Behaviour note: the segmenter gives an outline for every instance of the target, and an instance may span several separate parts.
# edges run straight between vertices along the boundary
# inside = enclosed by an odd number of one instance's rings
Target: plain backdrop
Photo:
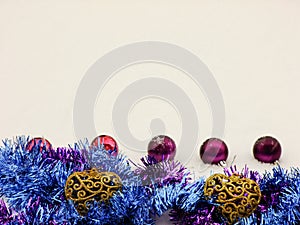
[[[250,168],[262,171],[269,170],[274,166],[260,163],[253,159],[251,150],[256,138],[265,135],[272,135],[280,141],[283,149],[282,157],[279,163],[284,167],[299,166],[300,160],[299,154],[300,144],[299,140],[300,110],[299,102],[300,92],[300,25],[300,2],[295,0],[283,1],[274,0],[232,1],[191,1],[185,2],[173,0],[157,1],[85,1],[81,0],[65,1],[27,1],[1,0],[0,5],[0,98],[1,102],[0,131],[0,139],[12,138],[18,135],[45,136],[55,146],[66,146],[77,141],[73,125],[73,106],[76,92],[82,78],[93,63],[105,54],[118,47],[135,42],[150,40],[172,43],[188,50],[199,57],[208,67],[214,76],[223,96],[225,107],[226,128],[223,137],[230,149],[229,164],[236,155],[235,163],[241,169],[246,163]],[[153,75],[170,80],[182,88],[191,99],[198,113],[200,132],[196,149],[200,148],[202,142],[211,135],[212,121],[209,103],[197,85],[182,72],[170,67],[154,63],[144,63],[121,70],[109,81],[99,95],[95,107],[95,125],[99,134],[105,133],[117,137],[112,126],[112,108],[117,95],[133,81]],[[129,129],[135,137],[142,140],[151,138],[149,127],[152,118],[161,118],[165,123],[166,131],[176,141],[180,141],[182,120],[173,106],[158,98],[148,98],[137,103],[131,110],[128,116]],[[193,157],[186,166],[192,170],[194,178],[222,170],[218,166],[204,169],[197,151],[193,151]],[[130,158],[136,161],[147,152],[126,151],[120,139],[120,149]],[[168,224],[161,219],[161,224]]]

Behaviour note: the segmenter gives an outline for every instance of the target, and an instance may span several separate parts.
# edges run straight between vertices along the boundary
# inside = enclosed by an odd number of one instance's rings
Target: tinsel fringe
[[[154,159],[147,157],[143,158],[140,164],[133,163],[121,154],[115,157],[109,154],[99,146],[91,148],[88,142],[73,145],[75,147],[61,148],[41,151],[39,144],[29,152],[24,148],[30,137],[22,137],[11,140],[4,140],[0,150],[0,196],[6,200],[0,200],[0,224],[8,225],[47,224],[55,225],[60,224],[67,225],[76,224],[80,225],[93,224],[99,225],[116,224],[148,225],[155,224],[154,215],[160,216],[170,210],[170,219],[174,224],[187,225],[213,225],[226,224],[223,218],[215,212],[218,206],[212,199],[208,200],[204,195],[205,177],[192,182],[189,171],[181,163],[174,161],[165,161],[157,164]],[[262,199],[260,205],[250,217],[242,219],[237,223],[242,225],[251,224],[270,225],[300,224],[300,170],[292,167],[289,171],[277,166],[273,170],[262,175],[255,171],[249,171],[246,166],[240,174],[253,180],[259,184],[262,194]],[[72,202],[65,199],[64,188],[68,176],[76,171],[82,171],[96,166],[100,171],[107,171],[114,172],[120,176],[123,185],[122,189],[114,194],[107,204],[100,202],[94,202],[87,215],[83,217],[78,214]],[[224,173],[229,176],[239,171],[234,167],[225,169]]]

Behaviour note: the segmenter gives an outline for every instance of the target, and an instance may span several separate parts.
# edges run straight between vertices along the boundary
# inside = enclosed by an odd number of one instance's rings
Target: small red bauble
[[[108,151],[111,155],[116,156],[118,153],[118,147],[117,143],[111,136],[107,135],[100,135],[93,140],[91,145],[93,146],[102,148],[104,150]]]
[[[52,145],[51,144],[47,139],[40,137],[36,137],[32,139],[26,144],[26,145],[25,149],[29,151],[31,151],[36,148],[40,150],[41,153],[42,151],[43,150],[47,150],[47,151],[52,149]]]
[[[228,157],[228,148],[224,141],[220,140],[222,139],[214,138],[209,138],[204,142],[200,148],[200,156],[203,162],[209,164],[218,164],[222,161],[226,161]]]
[[[173,160],[175,156],[176,152],[176,145],[174,141],[169,137],[164,135],[160,135],[155,137],[149,142],[148,147],[148,154],[149,156],[154,158],[157,162],[160,162],[164,160]]]
[[[267,163],[273,163],[278,160],[279,160],[280,157],[282,152],[281,146],[278,140],[273,137],[269,136],[265,136],[258,139],[255,143],[253,149],[253,154],[256,159],[262,162]]]

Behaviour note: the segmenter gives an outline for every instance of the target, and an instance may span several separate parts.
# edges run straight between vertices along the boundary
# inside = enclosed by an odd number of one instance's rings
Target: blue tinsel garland
[[[76,224],[80,225],[87,224],[121,224],[146,225],[155,224],[154,215],[160,216],[170,210],[170,219],[174,224],[183,225],[226,224],[225,220],[215,211],[218,206],[213,199],[206,199],[203,190],[205,182],[204,177],[191,183],[190,172],[178,162],[170,161],[158,163],[149,158],[142,159],[143,165],[135,165],[136,169],[132,170],[129,160],[121,154],[115,157],[102,150],[101,146],[90,148],[89,143],[77,144],[73,147],[52,149],[41,149],[39,143],[30,151],[25,149],[28,137],[18,137],[14,140],[5,140],[0,148],[0,197],[4,197],[6,201],[0,200],[0,224],[8,225],[15,224],[49,224],[53,225],[62,224],[67,225]],[[238,224],[259,224],[263,225],[272,224],[300,224],[300,172],[298,168],[287,171],[279,166],[261,176],[256,172],[247,171],[247,167],[241,174],[254,180],[259,184],[262,194],[261,202],[255,212],[250,217],[239,220]],[[64,188],[67,179],[73,172],[85,170],[94,167],[102,171],[109,171],[118,174],[122,181],[122,190],[117,191],[110,199],[108,204],[101,202],[94,202],[86,216],[80,216],[74,207],[73,202],[65,199]],[[225,170],[225,174],[229,175],[237,172],[235,167]]]

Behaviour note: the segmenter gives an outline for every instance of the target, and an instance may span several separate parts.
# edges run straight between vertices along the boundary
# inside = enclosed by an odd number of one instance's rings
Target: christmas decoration
[[[34,146],[31,150],[26,149],[31,138],[25,137],[17,137],[13,140],[4,140],[0,150],[0,198],[0,224],[7,225],[26,225],[30,224],[43,225],[103,225],[114,224],[151,225],[155,224],[154,215],[160,216],[169,211],[170,220],[176,225],[224,225],[228,224],[251,225],[300,225],[300,168],[293,168],[286,170],[279,166],[275,166],[272,171],[260,174],[256,171],[251,171],[246,166],[239,172],[235,166],[224,168],[224,174],[215,174],[208,178],[202,177],[195,180],[191,180],[191,172],[179,162],[169,159],[165,160],[164,152],[159,160],[150,156],[142,158],[142,165],[131,161],[121,154],[114,155],[100,146],[92,146],[87,141],[78,143],[73,146],[46,149]]]
[[[184,167],[180,162],[172,160],[163,161],[158,163],[155,158],[150,156],[147,156],[141,159],[143,165],[137,165],[132,162],[136,168],[135,173],[141,177],[143,186],[150,186],[154,184],[160,187],[164,187],[165,185],[182,183],[180,182],[185,181],[187,182],[191,180],[190,173],[187,168]]]
[[[157,162],[160,162],[166,160],[170,160],[174,159],[176,152],[176,145],[174,141],[169,137],[165,135],[160,135],[153,138],[152,139],[149,143],[148,146],[148,154],[149,156],[154,158]]]
[[[107,151],[111,154],[115,156],[118,154],[118,147],[117,143],[111,136],[105,135],[101,135],[97,137],[92,141],[91,147],[97,147]]]
[[[118,175],[112,172],[100,172],[95,168],[91,168],[93,169],[80,172],[75,172],[69,176],[66,182],[65,189],[65,193],[66,199],[70,199],[74,201],[75,207],[79,214],[83,216],[87,214],[90,204],[94,201],[106,201],[111,198],[114,193],[120,189],[122,185],[121,180]]]
[[[39,149],[42,153],[43,150],[50,150],[52,149],[52,145],[51,144],[47,139],[39,137],[38,137],[31,139],[26,145],[26,150],[31,151],[35,148]]]
[[[213,164],[218,164],[222,161],[226,161],[228,157],[228,150],[227,146],[224,141],[221,140],[217,138],[209,138],[211,139],[207,139],[202,145],[200,149],[200,157],[204,163]]]
[[[262,162],[267,163],[273,163],[277,161],[280,157],[282,152],[280,143],[274,138],[269,136],[265,136],[258,139],[254,145],[253,150],[253,154],[256,159]]]
[[[260,189],[258,184],[254,181],[250,179],[241,176],[237,174],[234,174],[229,177],[223,174],[214,174],[207,179],[205,184],[204,191],[205,196],[212,197],[216,197],[216,203],[220,204],[218,208],[219,210],[227,220],[229,224],[233,224],[243,217],[249,217],[254,211],[257,207],[260,201],[261,195]]]

